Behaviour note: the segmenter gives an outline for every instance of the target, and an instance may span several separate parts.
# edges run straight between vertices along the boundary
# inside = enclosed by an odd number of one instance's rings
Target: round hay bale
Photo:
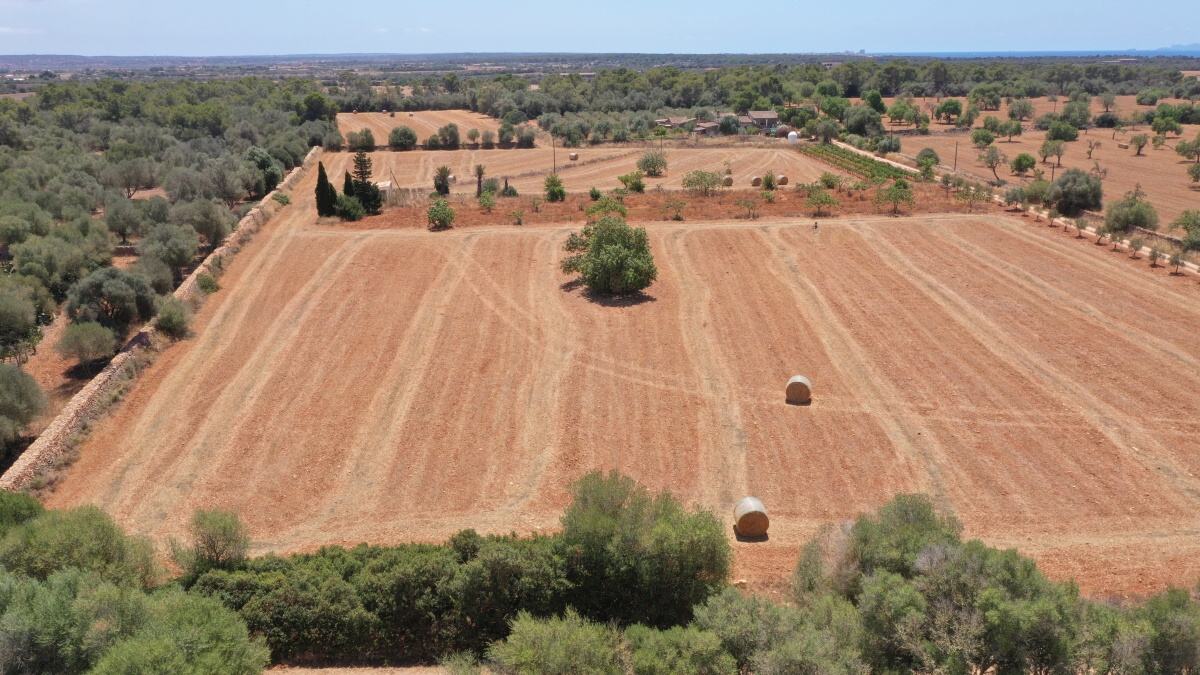
[[[748,495],[738,502],[734,509],[735,533],[741,537],[757,538],[766,536],[769,526],[769,519],[768,514],[760,499]]]
[[[789,144],[794,144],[798,143],[799,137],[796,131],[790,131],[787,135],[787,137]]]
[[[787,176],[783,175],[777,176],[777,185],[781,186],[788,185],[789,180]]]
[[[762,183],[762,178],[759,176],[754,176],[750,184],[754,187],[760,187]]]
[[[723,187],[732,187],[734,183],[732,176],[727,175],[723,179]]]
[[[788,136],[794,130],[789,126],[784,124],[780,124],[776,129],[776,137],[783,138]]]
[[[453,184],[457,184],[457,177],[454,175],[450,175],[449,178],[449,182]]]
[[[578,153],[574,152],[570,152],[572,153],[569,153],[569,160],[572,161],[577,161],[578,159]]]
[[[786,386],[786,402],[790,404],[799,405],[807,404],[811,402],[811,383],[808,378],[802,375],[796,375],[789,379]]]

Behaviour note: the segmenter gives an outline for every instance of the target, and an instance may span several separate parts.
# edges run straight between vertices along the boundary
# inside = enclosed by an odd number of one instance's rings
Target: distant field
[[[1093,129],[1079,135],[1079,140],[1067,143],[1059,173],[1071,167],[1089,171],[1097,161],[1108,172],[1103,181],[1105,202],[1118,199],[1139,184],[1158,212],[1164,227],[1184,210],[1200,208],[1200,193],[1185,171],[1190,164],[1171,148],[1179,139],[1172,136],[1162,149],[1156,151],[1148,144],[1140,157],[1131,149],[1121,149],[1117,145],[1137,133],[1150,133],[1144,124],[1139,130],[1126,133],[1113,140],[1113,130]],[[993,179],[993,173],[978,161],[979,151],[972,146],[968,134],[932,134],[928,136],[907,136],[902,139],[904,155],[911,159],[921,148],[929,147],[938,153],[943,165],[952,166],[956,142],[958,146],[958,169],[988,180]],[[1022,151],[1038,158],[1037,152],[1045,138],[1045,131],[1027,130],[1022,136],[1014,138],[1012,143],[1000,138],[995,144],[1010,160]],[[999,167],[999,176],[1013,185],[1028,182],[1012,175],[1006,167]],[[1086,156],[1086,140],[1097,140],[1103,145],[1094,152],[1091,161]],[[1185,125],[1185,133],[1182,139],[1191,140],[1200,132],[1200,125]],[[1051,173],[1051,164],[1039,164],[1049,180]]]
[[[373,153],[376,177],[381,180],[395,180],[400,187],[433,188],[433,176],[437,167],[447,165],[458,180],[452,190],[459,193],[474,193],[473,166],[483,163],[489,177],[506,178],[522,193],[541,191],[546,174],[553,172],[556,156],[559,173],[568,191],[586,191],[593,187],[608,190],[622,186],[616,177],[636,170],[636,162],[649,147],[603,145],[577,149],[553,149],[540,146],[534,149],[379,152]],[[665,151],[668,161],[668,175],[661,177],[644,179],[649,190],[661,185],[666,189],[680,189],[683,175],[697,169],[724,173],[727,161],[737,187],[750,187],[751,179],[769,170],[788,177],[791,183],[812,181],[831,167],[807,157],[780,143],[766,146],[732,145],[710,147],[668,147]],[[326,167],[337,175],[349,167],[349,153],[325,155]],[[569,154],[578,153],[579,160],[570,161]]]
[[[735,543],[735,577],[760,587],[785,585],[802,543],[820,527],[877,507],[899,491],[924,491],[962,516],[967,535],[1033,555],[1055,578],[1074,576],[1091,595],[1142,593],[1173,583],[1191,587],[1200,579],[1200,542],[1194,534],[1200,499],[1200,342],[1200,284],[1025,219],[991,215],[868,216],[828,220],[815,232],[806,220],[648,222],[660,277],[641,301],[610,305],[589,301],[558,268],[564,239],[580,222],[532,227],[484,226],[432,233],[417,228],[365,231],[315,224],[311,174],[299,186],[289,207],[245,248],[195,321],[196,336],[168,348],[81,445],[78,459],[47,499],[51,507],[97,503],[126,527],[162,542],[181,535],[194,508],[217,506],[238,511],[247,520],[258,552],[304,550],[330,543],[440,541],[461,528],[500,533],[556,529],[571,480],[590,470],[615,468],[713,511],[726,523],[735,500],[748,493],[762,497],[773,517],[769,543]],[[809,407],[785,406],[782,385],[796,372],[812,377],[817,395]]]
[[[1047,96],[1029,99],[1034,108],[1034,115],[1024,123],[1030,126],[1036,118],[1047,113],[1060,111],[1067,101],[1066,97],[1059,97],[1057,101],[1051,101]],[[1144,106],[1136,103],[1136,96],[1130,95],[1117,96],[1112,111],[1123,117],[1138,111],[1153,111],[1157,106]],[[940,99],[933,97],[919,97],[914,99],[915,104],[924,112],[933,117],[931,109],[948,98],[955,98],[962,102],[964,109],[968,103],[966,97],[948,97]],[[999,111],[982,111],[974,126],[981,127],[986,116],[994,116],[1007,121],[1009,104],[1002,100]],[[933,134],[953,129],[953,123],[945,123],[934,120],[929,127]],[[896,130],[911,129],[911,125],[895,125],[890,123],[885,114],[882,122],[888,130]],[[1089,103],[1093,115],[1103,112],[1103,107],[1095,96]],[[1160,100],[1161,103],[1182,103],[1181,99],[1168,99]],[[890,107],[895,101],[895,97],[886,97],[883,102]],[[861,99],[851,99],[855,103],[861,103]]]
[[[408,126],[417,134],[418,140],[421,144],[443,126],[452,122],[459,127],[463,142],[466,142],[466,132],[471,129],[498,131],[501,122],[489,116],[465,110],[432,110],[434,111],[395,112],[394,115],[374,112],[350,113],[339,113],[337,117],[338,126],[343,135],[365,129],[371,130],[377,144],[383,146],[387,144],[389,135],[393,129],[399,126]]]

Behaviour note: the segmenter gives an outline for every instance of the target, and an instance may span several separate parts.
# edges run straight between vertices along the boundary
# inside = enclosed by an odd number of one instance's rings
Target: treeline
[[[165,329],[179,334],[186,309],[158,298],[169,293],[202,250],[217,247],[252,201],[270,192],[289,170],[301,162],[311,146],[337,137],[334,104],[311,83],[297,80],[281,83],[250,79],[233,81],[132,83],[120,81],[51,82],[26,101],[0,100],[0,357],[18,365],[0,364],[0,405],[0,442],[10,443],[41,408],[41,395],[18,367],[38,346],[42,332],[62,304],[74,322],[58,349],[85,364],[109,357],[130,328],[166,308]],[[130,244],[135,239],[139,260],[127,271],[111,268],[113,246]],[[139,193],[158,188],[162,195],[138,200]]]
[[[198,511],[187,544],[171,544],[181,577],[165,580],[145,540],[123,535],[108,517],[92,507],[49,513],[24,496],[0,493],[0,658],[9,673],[152,672],[251,673],[273,662],[383,664],[444,663],[463,673],[487,664],[494,672],[693,673],[860,673],[875,672],[1018,673],[1187,673],[1200,668],[1200,607],[1185,590],[1171,589],[1140,602],[1121,605],[1082,599],[1073,583],[1049,581],[1029,558],[961,537],[961,525],[922,495],[900,495],[874,513],[822,530],[801,550],[788,596],[776,601],[742,593],[727,584],[731,552],[723,526],[709,513],[687,510],[667,494],[653,495],[626,477],[593,473],[577,482],[559,534],[539,537],[483,537],[468,529],[441,545],[327,547],[315,553],[247,559],[247,530],[233,514]]]
[[[379,81],[346,75],[329,90],[343,110],[407,110],[467,108],[501,118],[515,110],[531,120],[545,113],[644,111],[671,108],[720,107],[742,112],[751,109],[770,109],[805,98],[804,89],[831,81],[844,96],[854,98],[874,89],[884,96],[942,97],[967,95],[979,85],[995,85],[1003,96],[1026,97],[1069,95],[1078,90],[1095,96],[1107,91],[1119,94],[1136,94],[1153,89],[1180,98],[1200,98],[1200,81],[1182,76],[1175,62],[1146,61],[1135,63],[1075,63],[1058,60],[1012,59],[980,60],[894,60],[851,60],[828,69],[819,64],[733,66],[701,71],[668,66],[644,69],[618,68],[601,70],[592,77],[554,74],[535,79],[509,74],[487,77],[463,78],[455,74],[403,79],[397,82],[411,88],[411,96],[398,86],[378,88]]]

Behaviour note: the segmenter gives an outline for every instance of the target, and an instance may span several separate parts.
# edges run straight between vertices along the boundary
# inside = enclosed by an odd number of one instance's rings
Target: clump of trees
[[[1050,187],[1046,196],[1046,201],[1062,214],[1071,217],[1078,216],[1083,210],[1099,210],[1102,204],[1102,187],[1100,179],[1079,169],[1068,169],[1059,176]]]
[[[1141,189],[1139,184],[1121,199],[1109,204],[1105,213],[1105,230],[1111,234],[1126,234],[1133,231],[1137,228],[1156,230],[1158,226],[1158,215],[1154,208],[1145,198],[1145,194]]]
[[[578,233],[572,233],[564,247],[569,254],[560,264],[564,272],[578,274],[582,283],[593,293],[622,295],[638,292],[651,285],[658,275],[645,229],[630,227],[620,216],[608,215],[586,226]]]
[[[404,125],[393,128],[389,134],[389,147],[394,150],[411,150],[415,148],[418,140],[416,133],[409,127]]]

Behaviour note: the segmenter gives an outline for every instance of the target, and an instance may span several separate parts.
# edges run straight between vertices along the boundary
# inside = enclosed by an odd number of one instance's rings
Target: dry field
[[[394,115],[375,112],[349,113],[339,113],[337,117],[338,128],[343,135],[365,129],[371,129],[377,145],[383,146],[387,144],[390,132],[398,126],[409,126],[416,134],[420,143],[424,143],[427,138],[435,133],[441,127],[453,122],[459,127],[463,142],[466,142],[466,132],[473,128],[483,131],[488,128],[494,132],[499,129],[500,121],[495,118],[467,110],[428,110],[430,111],[395,112]]]
[[[1057,101],[1052,101],[1047,97],[1038,97],[1030,99],[1034,109],[1034,116],[1024,121],[1029,126],[1039,116],[1052,112],[1060,112],[1068,99],[1060,96]],[[1157,106],[1138,105],[1134,95],[1122,95],[1117,97],[1112,111],[1124,118],[1135,112],[1154,111]],[[974,126],[981,127],[985,117],[992,116],[1008,120],[1008,103],[1002,100],[1000,109],[995,111],[982,111]],[[915,104],[924,112],[933,117],[932,109],[944,100],[933,97],[914,98]],[[933,134],[953,129],[953,125],[934,120],[929,127]],[[1093,97],[1090,102],[1090,108],[1094,116],[1105,110],[1097,98]],[[885,113],[883,120],[885,127],[889,130],[911,129],[911,125],[891,125]],[[1160,103],[1168,103],[1177,104],[1186,102],[1181,99],[1161,99]],[[895,101],[895,97],[884,97],[884,103],[890,107]],[[966,97],[947,97],[960,99],[965,110],[968,102]],[[852,103],[861,103],[861,99],[852,99]]]
[[[165,351],[111,416],[99,423],[48,500],[52,507],[97,503],[130,529],[164,540],[181,534],[193,509],[221,505],[245,516],[259,551],[308,549],[327,543],[439,541],[463,527],[490,532],[550,531],[567,501],[566,485],[592,468],[616,468],[727,517],[735,500],[748,493],[762,497],[774,517],[769,543],[736,543],[735,576],[767,591],[784,584],[802,542],[823,524],[857,515],[902,491],[924,491],[958,512],[970,534],[1039,558],[1054,576],[1076,576],[1090,594],[1143,593],[1173,582],[1192,586],[1200,576],[1200,548],[1195,515],[1200,503],[1200,342],[1200,284],[1019,218],[990,215],[846,218],[812,231],[806,221],[772,220],[648,224],[661,275],[644,300],[603,305],[590,301],[556,269],[568,226],[468,228],[435,234],[413,229],[349,230],[312,224],[312,176],[299,186],[294,203],[241,253],[196,321],[196,336]],[[817,383],[813,406],[784,405],[783,383],[798,372]]]
[[[1164,228],[1184,210],[1200,208],[1200,192],[1185,172],[1190,163],[1174,151],[1173,146],[1179,140],[1193,140],[1200,132],[1200,125],[1184,125],[1185,133],[1181,138],[1169,137],[1166,145],[1158,151],[1148,144],[1140,157],[1131,149],[1120,149],[1117,144],[1138,133],[1150,133],[1146,126],[1113,138],[1113,130],[1093,129],[1079,135],[1079,140],[1066,143],[1066,150],[1057,173],[1072,167],[1090,171],[1096,161],[1108,172],[1102,182],[1105,203],[1119,198],[1139,184],[1158,212]],[[958,146],[958,169],[972,174],[982,179],[993,180],[993,173],[978,160],[979,151],[973,147],[968,134],[932,134],[924,137],[915,136],[903,138],[903,153],[910,163],[921,148],[929,147],[936,151],[946,168],[952,165],[956,142]],[[1046,138],[1046,132],[1030,129],[1010,143],[1004,138],[998,139],[995,145],[1010,159],[1023,152],[1038,158],[1038,150]],[[1011,184],[1023,183],[1005,167],[998,167],[999,176]],[[1102,145],[1093,152],[1091,161],[1086,156],[1088,140],[1098,140]],[[1049,164],[1039,164],[1049,180],[1054,161],[1052,157]]]
[[[372,153],[376,177],[380,180],[395,180],[399,187],[433,191],[433,176],[437,166],[448,166],[457,179],[453,192],[474,195],[473,166],[483,163],[489,177],[506,178],[523,194],[540,193],[545,178],[556,166],[567,190],[573,192],[585,192],[593,186],[605,190],[621,187],[617,177],[636,170],[636,162],[649,147],[607,145],[569,150],[538,147],[533,149],[381,152]],[[810,182],[831,168],[780,143],[766,146],[734,145],[665,148],[670,171],[667,176],[645,179],[648,190],[660,185],[665,189],[680,189],[683,176],[691,170],[724,171],[727,161],[737,187],[749,188],[751,179],[769,170],[788,177],[790,182]],[[347,153],[325,155],[326,169],[335,177],[351,167],[351,155]],[[571,152],[578,153],[578,161],[568,160]]]

